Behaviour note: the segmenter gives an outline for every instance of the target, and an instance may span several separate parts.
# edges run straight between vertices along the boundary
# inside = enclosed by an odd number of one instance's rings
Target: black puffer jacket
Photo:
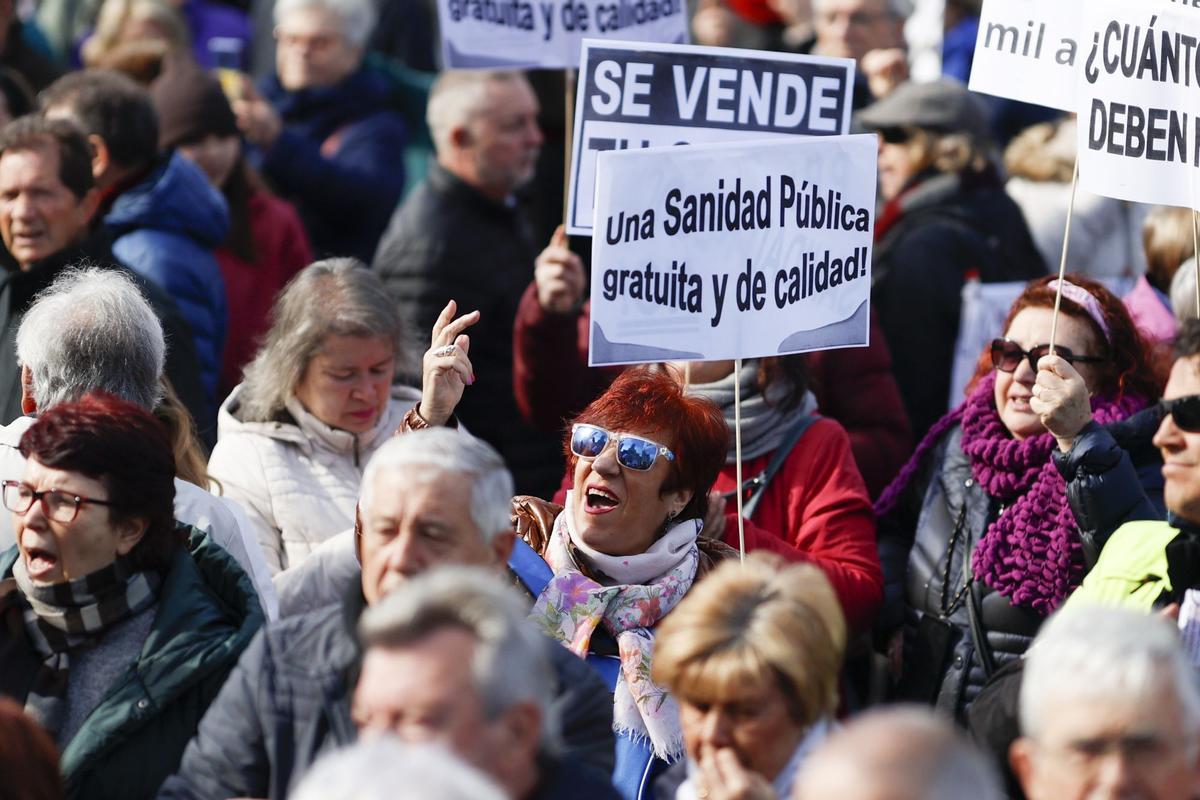
[[[882,211],[876,230],[877,241],[873,255],[872,302],[891,351],[894,373],[911,422],[915,439],[919,441],[932,424],[948,410],[951,372],[961,313],[961,296],[966,274],[973,273],[983,282],[1025,281],[1046,275],[1046,266],[1032,239],[1019,207],[1010,199],[998,177],[990,170],[980,173],[920,175]]]
[[[1002,509],[976,482],[961,444],[961,427],[954,427],[930,453],[927,462],[893,510],[878,521],[879,548],[885,576],[885,605],[879,629],[884,641],[900,629],[904,632],[904,671],[897,691],[902,699],[929,702],[962,720],[968,706],[987,680],[984,665],[973,643],[963,569],[980,538]],[[1014,606],[983,582],[973,582],[981,613],[980,621],[995,669],[1019,657],[1026,650],[1044,618],[1032,610]],[[935,629],[935,621],[944,617],[949,626]]]

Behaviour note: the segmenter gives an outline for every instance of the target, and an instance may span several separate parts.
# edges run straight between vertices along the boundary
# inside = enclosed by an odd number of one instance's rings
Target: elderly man
[[[0,273],[0,386],[0,423],[6,423],[23,414],[21,371],[15,359],[15,340],[18,324],[35,295],[42,291],[68,266],[82,262],[130,274],[114,257],[104,230],[91,231],[89,225],[100,201],[91,170],[92,151],[88,141],[71,124],[26,116],[0,131],[0,236],[18,269]],[[204,406],[202,389],[197,378],[196,355],[187,325],[175,304],[160,288],[139,277],[134,277],[163,324],[171,346],[167,359],[167,376],[193,414]]]
[[[1021,736],[1010,749],[1011,762],[1029,800],[1122,800],[1133,797],[1148,800],[1193,800],[1200,791],[1200,695],[1195,670],[1181,648],[1177,633],[1167,621],[1128,610],[1091,606],[1063,610],[1046,624],[1028,653],[1020,695]]]
[[[28,307],[16,336],[16,351],[20,365],[21,404],[25,414],[0,430],[0,480],[20,479],[26,462],[18,449],[22,435],[35,423],[35,413],[65,402],[73,402],[92,392],[105,392],[152,411],[160,400],[165,348],[163,328],[129,272],[94,267],[64,272]],[[175,478],[175,519],[202,530],[230,553],[251,578],[268,619],[277,616],[277,599],[264,556],[242,508],[183,480]],[[10,514],[0,514],[0,551],[14,544],[13,522]]]
[[[497,781],[512,800],[598,800],[618,797],[609,778],[595,767],[557,754],[555,721],[550,713],[553,679],[550,648],[557,647],[525,621],[525,610],[517,591],[501,583],[499,577],[478,568],[442,567],[411,581],[364,613],[359,630],[366,651],[352,706],[355,720],[364,733],[390,732],[409,742],[437,741]]]
[[[93,154],[90,166],[101,196],[99,213],[113,241],[113,252],[122,262],[169,294],[188,320],[199,361],[208,410],[195,421],[205,431],[215,422],[217,384],[227,322],[225,287],[213,250],[224,241],[230,226],[227,204],[219,191],[210,185],[200,169],[178,153],[158,158],[158,120],[148,91],[122,74],[101,70],[87,70],[66,75],[41,94],[44,117],[70,121],[86,134]]]
[[[455,411],[465,426],[498,449],[515,476],[518,493],[549,497],[563,476],[558,437],[532,431],[518,414],[512,390],[513,355],[512,332],[518,304],[534,268],[536,251],[514,197],[515,191],[530,181],[543,139],[537,123],[538,103],[526,78],[515,72],[454,71],[442,74],[433,87],[426,113],[438,155],[426,180],[395,213],[373,264],[402,312],[419,329],[430,329],[448,300],[454,299],[462,311],[479,310],[482,316],[473,336],[470,356],[476,379]]]
[[[257,797],[284,798],[321,751],[349,743],[356,736],[350,713],[350,695],[361,657],[352,630],[362,611],[414,577],[438,565],[472,565],[502,572],[514,549],[515,536],[509,516],[512,480],[497,453],[482,441],[450,429],[408,431],[377,450],[364,471],[357,530],[340,539],[351,542],[350,559],[362,565],[349,582],[342,600],[267,626],[250,645],[201,724],[197,735],[185,753],[178,773],[163,786],[161,798]],[[563,724],[563,738],[570,754],[603,770],[611,770],[614,758],[610,694],[591,668],[563,648],[550,648],[557,680],[553,710]]]
[[[862,715],[829,738],[806,762],[796,782],[792,800],[965,800],[999,800],[1004,796],[993,768],[951,724],[924,708],[897,707]]]
[[[913,7],[912,0],[812,0],[815,37],[812,53],[819,55],[854,59],[858,65],[853,103],[854,108],[858,109],[885,95],[909,77],[903,26]]]
[[[262,169],[281,193],[298,206],[318,256],[353,256],[368,263],[405,186],[403,151],[407,140],[402,117],[388,106],[391,99],[386,78],[362,64],[366,45],[377,18],[372,0],[277,0],[274,6],[276,73],[261,84],[261,95],[247,84],[245,97],[232,105],[245,138],[262,151]]]

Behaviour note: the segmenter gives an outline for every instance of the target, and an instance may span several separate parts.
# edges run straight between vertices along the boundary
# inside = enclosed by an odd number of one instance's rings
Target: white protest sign
[[[760,357],[868,344],[871,253],[876,192],[876,136],[855,135],[603,152],[599,157],[596,194],[597,230],[593,240],[590,344],[590,365]]]
[[[577,235],[592,235],[596,155],[607,150],[766,139],[800,135],[829,136],[849,133],[854,75],[854,61],[727,48],[585,41],[581,57],[568,195],[567,232]]]
[[[1194,1],[1131,3],[1126,0],[1089,0],[1084,9],[1089,50],[1080,77],[1078,153],[1081,186],[1090,192],[1129,201],[1191,207],[1200,207],[1200,32],[1200,10],[1187,7]]]
[[[580,47],[584,37],[617,39],[631,41],[687,43],[688,39],[688,15],[685,0],[438,0],[439,23],[442,40],[443,61],[445,68],[575,68],[579,62]]]
[[[1078,88],[1077,65],[1083,0],[985,0],[982,9],[968,88],[974,91],[1069,111],[1076,110]]]

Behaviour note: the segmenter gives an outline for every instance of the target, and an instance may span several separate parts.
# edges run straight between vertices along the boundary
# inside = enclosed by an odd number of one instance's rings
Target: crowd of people
[[[0,736],[0,798],[43,800],[416,797],[437,800],[963,800],[1198,799],[1200,791],[1200,342],[1193,210],[1149,207],[1079,193],[1065,277],[1054,277],[1072,196],[1075,120],[966,90],[980,9],[978,0],[701,0],[688,10],[696,42],[854,59],[854,126],[879,138],[869,347],[752,359],[589,368],[589,242],[562,229],[562,75],[498,70],[438,71],[434,4],[420,0],[0,0]],[[986,342],[972,340],[983,286],[993,290]]]

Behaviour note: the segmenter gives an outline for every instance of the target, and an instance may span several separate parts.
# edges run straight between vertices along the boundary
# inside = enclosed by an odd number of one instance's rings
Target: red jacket
[[[848,624],[854,633],[869,631],[882,600],[883,576],[876,544],[874,510],[852,456],[846,432],[833,420],[821,419],[812,424],[797,443],[763,495],[753,517],[744,524],[747,552],[763,548],[779,554],[790,561],[811,563],[823,569],[840,599]],[[735,500],[729,500],[722,540],[736,550],[739,546]],[[734,465],[724,466],[712,489],[731,494],[736,485]],[[749,481],[767,467],[771,453],[743,462],[743,481]],[[574,478],[569,470],[553,501],[562,504]]]
[[[911,429],[891,368],[891,356],[872,312],[870,346],[808,353],[806,360],[812,389],[822,414],[838,421],[849,435],[853,454],[871,497],[878,496],[903,465],[912,449]],[[574,416],[607,388],[621,368],[587,368],[590,316],[588,303],[576,314],[558,315],[545,312],[537,302],[535,286],[531,284],[520,301],[514,328],[514,392],[520,412],[530,424],[544,430],[561,431],[564,420]]]
[[[288,281],[313,259],[308,238],[295,209],[291,204],[266,191],[252,192],[249,202],[255,259],[252,264],[224,246],[214,251],[226,286],[229,314],[226,341],[223,354],[220,386],[221,396],[225,396],[241,381],[243,368],[254,356],[269,326],[269,313],[277,294]]]

